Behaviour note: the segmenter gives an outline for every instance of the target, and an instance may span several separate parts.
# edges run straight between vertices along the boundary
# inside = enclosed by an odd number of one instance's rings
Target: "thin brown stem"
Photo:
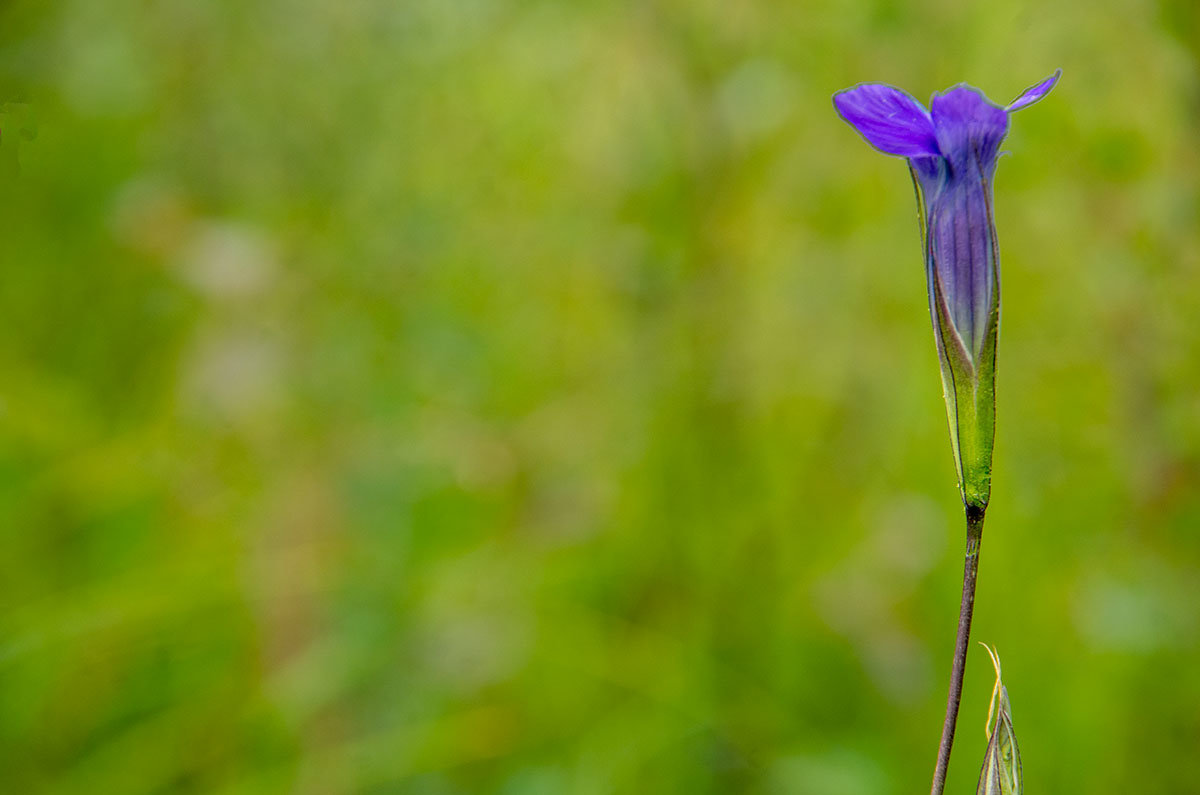
[[[976,583],[985,509],[967,505],[967,543],[964,564],[964,578],[954,657],[945,718],[933,781],[931,795],[943,795],[961,697],[973,610]]]

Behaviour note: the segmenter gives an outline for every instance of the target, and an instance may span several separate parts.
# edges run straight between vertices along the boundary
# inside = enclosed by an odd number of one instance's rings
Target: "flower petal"
[[[870,144],[887,154],[905,157],[920,157],[940,154],[931,116],[916,99],[902,90],[881,83],[866,83],[834,94],[833,102],[840,116],[860,133]]]
[[[1051,76],[1039,83],[1027,89],[1007,106],[1007,111],[1012,112],[1033,104],[1045,96],[1056,84],[1062,73],[1061,67],[1054,72]]]
[[[953,169],[961,169],[967,157],[978,160],[983,176],[990,177],[1001,141],[1007,133],[1009,121],[1007,112],[987,99],[979,90],[963,83],[935,96],[931,99],[931,114],[939,147]]]

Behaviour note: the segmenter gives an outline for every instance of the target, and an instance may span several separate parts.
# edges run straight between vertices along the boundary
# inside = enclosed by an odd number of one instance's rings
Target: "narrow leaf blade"
[[[1012,713],[1007,690],[1002,681],[999,660],[995,652],[985,645],[996,669],[996,679],[987,724],[989,741],[977,789],[977,795],[1022,795],[1023,789],[1021,760],[1012,719]]]

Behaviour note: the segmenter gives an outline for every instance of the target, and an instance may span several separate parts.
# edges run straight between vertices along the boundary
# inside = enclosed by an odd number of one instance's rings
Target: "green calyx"
[[[935,293],[934,316],[944,394],[961,495],[965,505],[985,509],[989,501],[994,440],[995,412],[995,357],[999,315],[998,292],[992,308],[982,351],[977,359],[970,356],[948,320],[949,314],[939,288]]]
[[[973,350],[969,350],[955,326],[944,289],[933,260],[934,253],[926,226],[925,203],[919,179],[910,164],[917,200],[922,241],[926,257],[930,306],[938,352],[952,445],[958,476],[961,496],[966,507],[982,512],[989,502],[995,427],[995,369],[1000,307],[999,259],[988,189],[984,188],[992,286],[989,309],[983,332]]]

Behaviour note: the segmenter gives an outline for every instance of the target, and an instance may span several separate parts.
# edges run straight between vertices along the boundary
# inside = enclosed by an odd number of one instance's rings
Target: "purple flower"
[[[999,316],[999,261],[992,210],[992,182],[1001,143],[1008,132],[1010,114],[1041,99],[1053,88],[1061,73],[1061,69],[1004,107],[992,103],[978,89],[962,84],[932,97],[928,110],[909,94],[895,87],[877,83],[864,83],[833,95],[836,111],[872,145],[886,154],[907,158],[921,202],[923,241],[929,297],[963,499],[968,506],[985,507],[989,498],[992,442],[994,435],[994,389],[995,347]]]

